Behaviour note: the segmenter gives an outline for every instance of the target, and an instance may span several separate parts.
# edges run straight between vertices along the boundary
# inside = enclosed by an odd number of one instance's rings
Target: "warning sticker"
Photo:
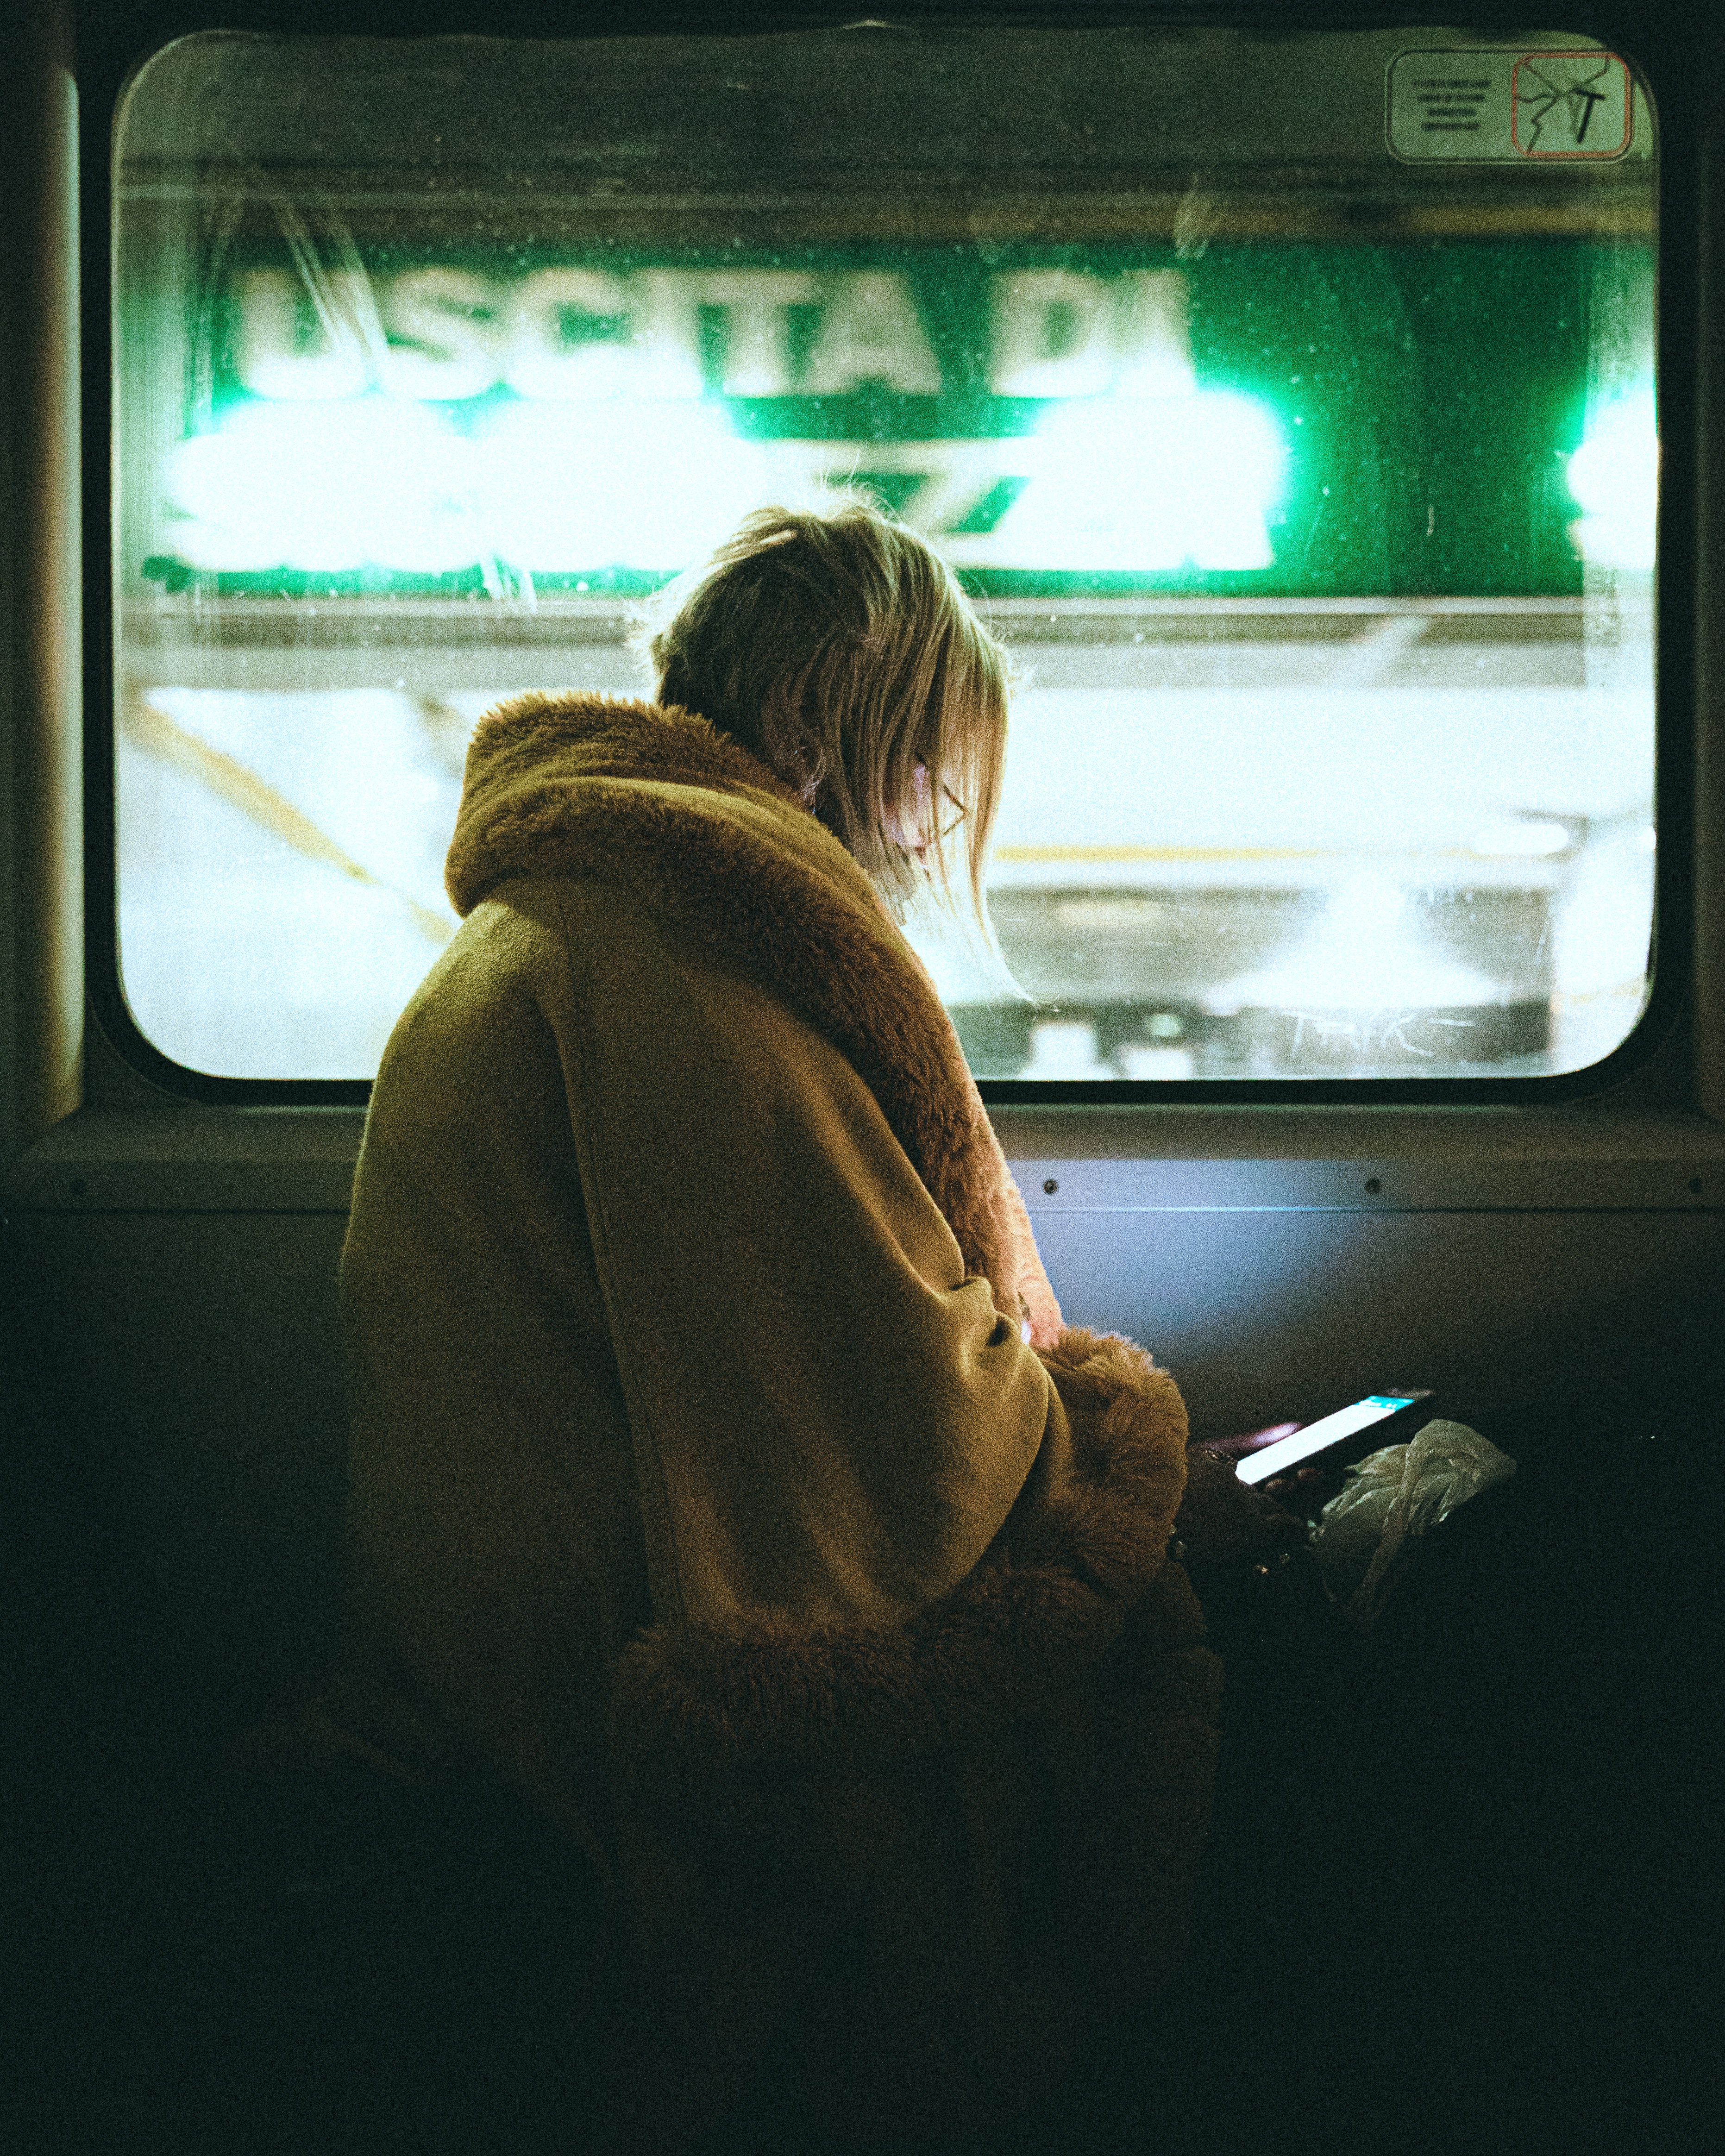
[[[1387,144],[1393,156],[1408,162],[1523,162],[1608,161],[1621,157],[1630,146],[1634,122],[1634,90],[1627,66],[1619,56],[1599,50],[1486,49],[1404,52],[1387,70]]]
[[[1512,117],[1515,147],[1527,157],[1610,159],[1624,154],[1630,141],[1633,94],[1625,64],[1615,55],[1594,52],[1540,53],[1519,58],[1512,74]]]

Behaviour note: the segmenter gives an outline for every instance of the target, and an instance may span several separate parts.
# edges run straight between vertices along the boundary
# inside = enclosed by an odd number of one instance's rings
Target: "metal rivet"
[[[87,1183],[82,1179],[73,1180],[69,1186],[70,1194],[75,1198],[80,1198],[85,1195],[87,1191]]]
[[[1690,1179],[1687,1186],[1690,1192],[1698,1195],[1702,1194],[1704,1187],[1702,1178],[1697,1177]]]
[[[1368,1193],[1375,1194],[1382,1191],[1382,1183],[1380,1178],[1372,1178],[1366,1181],[1364,1187]]]
[[[1059,1186],[1057,1179],[1050,1178],[1045,1180],[1043,1186],[1045,1194],[1052,1195],[1057,1192]]]

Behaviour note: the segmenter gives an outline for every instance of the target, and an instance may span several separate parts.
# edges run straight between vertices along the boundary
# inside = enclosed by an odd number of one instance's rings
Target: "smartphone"
[[[1400,1417],[1408,1419],[1402,1428],[1375,1435],[1373,1446],[1401,1441],[1425,1416],[1412,1414],[1435,1399],[1431,1389],[1394,1389],[1367,1397],[1252,1453],[1239,1461],[1235,1472],[1241,1481],[1251,1486],[1317,1462],[1319,1455],[1328,1454],[1364,1431]]]

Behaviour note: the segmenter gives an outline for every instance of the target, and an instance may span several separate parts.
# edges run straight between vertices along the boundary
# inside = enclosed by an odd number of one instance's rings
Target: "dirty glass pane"
[[[366,1077],[402,1004],[454,926],[439,885],[467,731],[488,702],[529,685],[647,690],[626,641],[634,608],[757,505],[860,484],[932,538],[981,598],[1020,674],[989,891],[1004,968],[931,919],[911,922],[980,1075],[1043,1080],[1529,1076],[1583,1068],[1625,1038],[1646,1000],[1653,892],[1654,117],[1627,61],[1560,28],[1497,42],[1452,31],[904,30],[868,26],[804,35],[550,42],[189,37],[146,64],[121,107],[115,234],[119,939],[125,993],[143,1032],[176,1060],[223,1076]]]

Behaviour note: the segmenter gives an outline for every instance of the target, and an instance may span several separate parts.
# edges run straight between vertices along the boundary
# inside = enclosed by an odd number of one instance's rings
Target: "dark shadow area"
[[[978,2144],[1014,2156],[1230,2155],[1232,2151],[1673,2151],[1707,2147],[1722,2107],[1711,1965],[1720,1906],[1706,1834],[1717,1809],[1718,1411],[1702,1387],[1653,1403],[1602,1399],[1592,1425],[1486,1427],[1523,1465],[1420,1543],[1373,1631],[1353,1635],[1297,1574],[1214,1620],[1230,1667],[1224,1756],[1189,1969],[1162,2024],[1098,2046],[1045,2112]],[[28,1399],[12,1414],[6,1472],[5,1926],[13,1972],[0,2142],[29,2156],[318,2156],[388,2149],[452,2156],[604,2149],[597,2094],[622,2006],[597,1898],[558,1839],[505,1802],[427,1800],[365,1779],[239,1791],[211,1772],[236,1704],[202,1681],[199,1643],[182,1635],[95,1495],[75,1436]],[[701,2156],[822,2156],[766,2061],[752,2094]]]
[[[1651,1436],[1634,1424],[1511,1431],[1478,1416],[1522,1462],[1516,1477],[1481,1494],[1421,1543],[1370,1634],[1329,1639],[1312,1602],[1243,1622],[1232,1642],[1228,1729],[1191,1979],[1178,2016],[1192,2076],[1181,2095],[1177,2146],[1188,2150],[1608,2151],[1701,2149],[1721,2116],[1710,1966],[1717,1912],[1703,1831],[1715,1780],[1712,1579],[1722,1511],[1712,1470],[1720,1418],[1697,1409]],[[1140,2117],[1137,2141],[1104,2135],[1099,2147],[1151,2146],[1152,2120]]]
[[[180,1633],[77,1475],[77,1451],[25,1411],[13,1419],[7,1463],[8,1572],[19,1594],[8,1615],[0,1785],[8,1825],[2,1922],[8,1939],[0,2147],[42,2156],[336,2156],[351,2150],[531,2152],[577,2146],[584,2071],[603,2048],[598,1911],[583,1860],[518,1807],[496,1801],[425,1799],[361,1769],[259,1785],[221,1772],[236,1701],[200,1686],[200,1643]]]

